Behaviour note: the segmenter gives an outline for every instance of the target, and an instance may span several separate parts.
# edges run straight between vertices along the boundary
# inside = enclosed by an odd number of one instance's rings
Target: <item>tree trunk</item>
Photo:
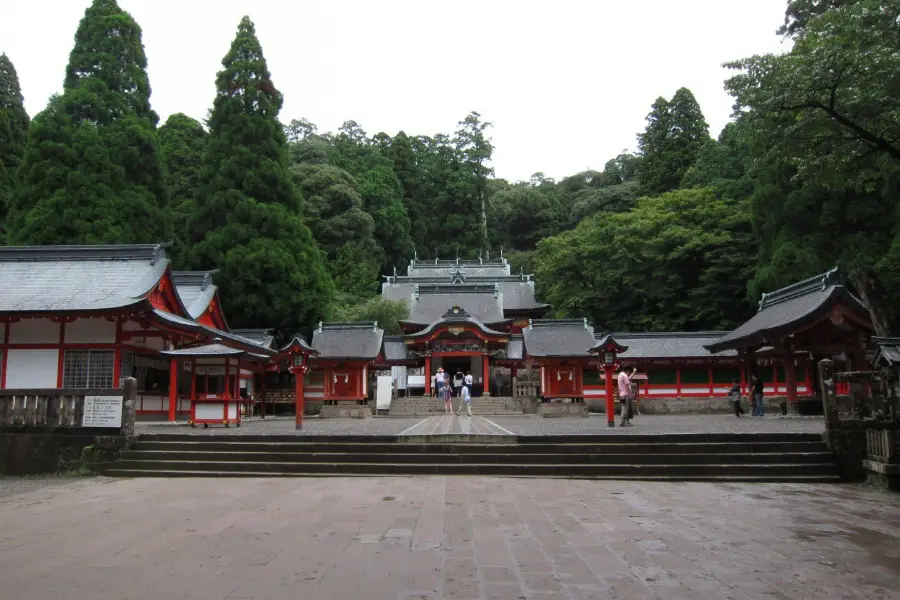
[[[860,297],[868,309],[877,335],[882,336],[889,336],[896,328],[893,320],[889,302],[877,280],[869,272],[861,272],[849,277]]]
[[[489,243],[487,221],[485,196],[484,191],[482,186],[479,186],[479,191],[481,207],[481,216],[483,235],[483,245],[489,248]]]

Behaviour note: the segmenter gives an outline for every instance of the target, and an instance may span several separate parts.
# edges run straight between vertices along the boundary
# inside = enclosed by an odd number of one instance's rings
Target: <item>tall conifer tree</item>
[[[189,227],[188,265],[194,268],[219,268],[226,311],[233,325],[275,327],[288,334],[312,324],[326,314],[333,290],[321,253],[299,213],[299,200],[289,174],[286,138],[278,117],[283,101],[282,95],[274,87],[252,21],[244,16],[216,81],[217,92],[209,122],[209,135],[201,170],[201,185],[197,199],[197,209]]]
[[[186,251],[185,246],[189,221],[195,209],[195,197],[200,181],[200,172],[207,134],[202,125],[197,120],[180,113],[170,116],[159,130],[160,148],[166,173],[166,185],[170,200],[175,246],[175,253],[181,263]]]
[[[14,188],[16,171],[24,154],[30,120],[24,108],[24,101],[15,67],[5,53],[0,55],[0,238],[4,231],[3,222]]]
[[[150,107],[150,90],[140,26],[112,0],[95,0],[79,24],[66,72],[63,95],[51,99],[48,107],[35,119],[20,172],[20,188],[11,211],[10,237],[13,242],[30,244],[125,243],[147,243],[168,240],[171,236],[162,165],[157,149],[157,116]]]

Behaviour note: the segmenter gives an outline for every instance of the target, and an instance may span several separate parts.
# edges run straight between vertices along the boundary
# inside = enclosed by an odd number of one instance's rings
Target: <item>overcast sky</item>
[[[590,168],[597,169],[623,149],[633,149],[653,100],[685,85],[695,93],[715,136],[730,118],[731,98],[723,91],[723,62],[783,48],[774,31],[782,22],[786,0],[451,0],[118,0],[142,26],[153,94],[152,103],[162,120],[179,111],[203,120],[214,96],[214,79],[242,16],[248,14],[255,23],[274,83],[286,95],[282,121],[305,117],[318,125],[320,132],[336,130],[345,120],[356,120],[370,135],[378,132],[420,134],[451,133],[468,112],[475,110],[492,123],[496,176],[520,181],[539,171],[558,179]],[[33,117],[61,87],[75,31],[90,0],[9,0],[4,7],[0,30],[0,52],[6,52],[18,69],[27,110]]]

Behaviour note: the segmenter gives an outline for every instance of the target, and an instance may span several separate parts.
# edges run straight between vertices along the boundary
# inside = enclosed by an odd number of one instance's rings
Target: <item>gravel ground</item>
[[[740,419],[727,415],[649,415],[636,417],[631,428],[608,428],[604,414],[593,414],[588,418],[545,418],[534,415],[512,416],[486,416],[489,420],[518,435],[613,434],[707,433],[800,432],[818,433],[824,431],[824,420],[820,417],[787,417],[769,416],[762,418],[745,417]],[[397,418],[379,417],[368,419],[328,419],[308,418],[304,420],[304,430],[295,431],[293,416],[262,419],[245,420],[240,428],[215,426],[208,428],[139,423],[135,426],[138,433],[162,434],[171,433],[205,436],[264,435],[396,435],[422,421],[424,417]]]
[[[486,417],[496,424],[519,435],[614,434],[726,433],[819,433],[824,431],[824,419],[820,417],[789,417],[737,418],[732,415],[657,415],[635,416],[632,427],[620,428],[609,428],[604,414],[593,414],[587,418],[545,418],[534,415]]]
[[[51,489],[55,492],[62,488],[69,489],[81,489],[101,481],[112,481],[111,479],[100,477],[49,476],[0,476],[0,498],[33,492],[45,489]]]
[[[136,423],[136,433],[161,434],[184,434],[213,436],[228,435],[366,435],[380,436],[385,435],[395,435],[423,420],[424,417],[399,418],[381,417],[369,419],[327,419],[321,420],[315,417],[304,419],[302,430],[296,431],[294,417],[269,417],[264,420],[254,419],[244,421],[240,427],[211,426],[207,428],[200,426],[193,428],[186,426],[175,426],[145,423]]]

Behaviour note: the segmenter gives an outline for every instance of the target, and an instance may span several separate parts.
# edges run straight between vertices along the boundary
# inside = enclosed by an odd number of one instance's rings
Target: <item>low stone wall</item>
[[[898,424],[884,421],[864,420],[844,420],[834,423],[829,423],[824,435],[829,447],[834,454],[839,472],[843,479],[851,481],[861,481],[867,478],[867,472],[864,463],[868,458],[867,440],[866,433],[870,429],[885,430],[896,430],[900,428]]]
[[[635,407],[642,414],[726,414],[733,413],[733,405],[731,399],[727,397],[708,397],[704,398],[686,397],[643,397],[638,400]],[[769,414],[781,414],[781,402],[786,402],[786,396],[764,396],[764,413]],[[585,402],[591,412],[606,413],[606,399],[599,398],[585,398]],[[804,398],[801,403],[821,405],[820,401],[813,398],[808,399]],[[746,397],[742,401],[742,406],[749,415],[750,407]],[[805,406],[800,406],[802,415],[810,411],[804,410]],[[616,406],[616,413],[620,409],[617,401]]]
[[[589,412],[588,408],[585,404],[577,403],[542,403],[538,405],[538,414],[546,418],[576,417],[589,417]]]
[[[322,419],[339,418],[367,419],[372,418],[372,408],[368,405],[342,405],[332,405],[322,406],[318,417]]]

